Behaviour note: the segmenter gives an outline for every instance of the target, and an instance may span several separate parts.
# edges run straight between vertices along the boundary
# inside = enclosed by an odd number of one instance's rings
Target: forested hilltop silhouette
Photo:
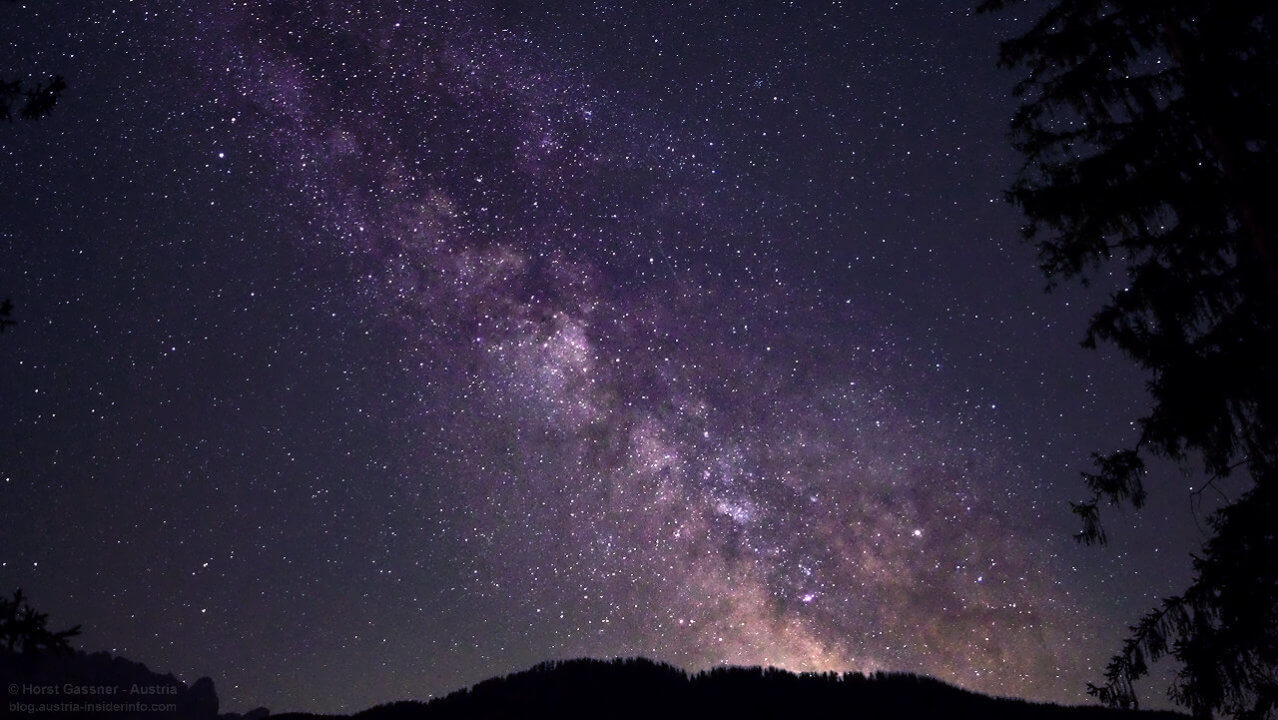
[[[1179,713],[1118,710],[1096,706],[1070,707],[997,698],[966,691],[928,677],[899,673],[847,673],[797,674],[773,668],[722,667],[693,674],[643,658],[607,660],[585,659],[544,663],[526,671],[481,682],[473,687],[427,702],[406,701],[377,706],[351,716],[359,720],[485,720],[526,718],[678,720],[684,718],[844,718],[896,720],[971,718],[995,720],[1185,720]],[[286,720],[321,717],[290,713],[271,717]]]
[[[1090,707],[1069,707],[988,696],[958,688],[932,678],[904,673],[795,673],[774,668],[720,667],[692,674],[670,665],[642,658],[605,660],[585,659],[545,662],[523,672],[492,679],[428,702],[404,701],[377,706],[348,717],[293,713],[272,716],[265,707],[244,714],[218,713],[219,705],[212,679],[204,677],[189,685],[170,674],[157,674],[143,665],[103,652],[89,654],[72,648],[68,640],[80,634],[79,626],[60,631],[49,630],[48,616],[34,609],[19,589],[11,599],[0,597],[0,678],[8,688],[8,715],[75,718],[109,716],[120,719],[247,720],[352,717],[362,720],[477,720],[505,718],[628,719],[732,718],[736,719],[842,717],[870,720],[904,720],[969,717],[990,720],[1187,720],[1182,714]]]

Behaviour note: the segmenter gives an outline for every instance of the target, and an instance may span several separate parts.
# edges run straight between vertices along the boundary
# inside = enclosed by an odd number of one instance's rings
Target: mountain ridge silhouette
[[[105,652],[28,653],[0,652],[0,676],[26,690],[10,698],[31,704],[93,701],[173,703],[165,712],[153,707],[118,709],[111,714],[120,720],[173,718],[183,720],[493,720],[534,718],[648,720],[674,720],[728,717],[745,720],[772,718],[845,717],[860,720],[939,720],[952,718],[996,720],[1189,720],[1187,715],[1169,711],[1116,710],[1097,706],[1065,706],[976,693],[927,676],[898,672],[797,673],[773,667],[721,666],[695,673],[643,657],[603,659],[584,658],[543,662],[526,670],[492,678],[430,700],[404,700],[377,705],[352,714],[272,713],[261,707],[245,713],[219,713],[213,681],[203,677],[190,686],[171,675],[155,673],[143,665]],[[119,688],[109,697],[65,691],[82,686]],[[55,717],[85,717],[84,710],[43,713]],[[9,707],[10,714],[30,714],[32,710]]]
[[[729,717],[742,719],[824,717],[846,717],[861,720],[938,720],[944,718],[979,718],[994,720],[1185,720],[1189,716],[1171,711],[1118,710],[1095,706],[1068,706],[986,695],[960,688],[931,677],[906,673],[796,673],[777,668],[725,666],[691,673],[671,665],[641,657],[604,660],[587,658],[544,662],[523,671],[484,680],[472,686],[426,701],[407,700],[381,704],[350,715],[287,713],[269,716],[274,720],[490,720],[524,718],[671,720]]]

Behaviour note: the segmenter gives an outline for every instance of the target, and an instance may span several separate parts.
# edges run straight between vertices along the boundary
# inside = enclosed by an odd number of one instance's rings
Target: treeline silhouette
[[[607,660],[583,659],[542,663],[526,671],[484,681],[470,688],[428,702],[404,701],[377,706],[351,716],[357,720],[485,720],[524,718],[679,720],[685,718],[845,718],[899,720],[954,718],[1001,720],[1185,720],[1179,713],[1114,710],[1097,706],[1071,707],[992,697],[954,687],[933,678],[903,673],[795,673],[774,668],[722,667],[692,674],[672,666],[642,658]],[[286,720],[320,717],[292,713],[271,717]]]

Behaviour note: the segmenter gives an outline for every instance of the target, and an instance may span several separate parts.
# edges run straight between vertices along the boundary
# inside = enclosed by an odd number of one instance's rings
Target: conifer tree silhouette
[[[1144,504],[1147,457],[1158,456],[1204,467],[1204,490],[1228,476],[1242,476],[1246,488],[1209,519],[1210,538],[1194,563],[1192,586],[1140,620],[1092,693],[1111,706],[1135,706],[1133,682],[1148,674],[1149,662],[1170,656],[1181,666],[1170,696],[1201,718],[1218,711],[1249,718],[1272,718],[1278,706],[1278,385],[1278,186],[1278,56],[1274,44],[1278,5],[1267,0],[1053,0],[1028,32],[1001,45],[1001,64],[1027,72],[1015,91],[1023,100],[1012,120],[1012,141],[1027,161],[1007,195],[1029,219],[1023,234],[1037,245],[1042,268],[1051,282],[1126,273],[1126,281],[1091,318],[1084,345],[1111,342],[1149,373],[1150,414],[1138,420],[1139,437],[1131,447],[1094,455],[1096,468],[1082,475],[1092,496],[1073,507],[1084,525],[1078,539],[1104,545],[1108,540],[1099,516],[1101,504]],[[1021,0],[984,0],[985,12],[1020,5]]]
[[[48,115],[67,86],[65,80],[60,76],[56,75],[44,80],[28,81],[10,78],[0,79],[0,118],[10,122],[15,118],[32,120]],[[12,4],[17,0],[8,0]]]
[[[39,613],[30,605],[22,590],[18,588],[11,599],[0,597],[0,642],[7,651],[25,654],[33,654],[40,652],[66,653],[71,651],[69,639],[82,633],[80,625],[61,631],[52,631],[48,629],[48,617],[46,613]]]
[[[35,120],[50,114],[59,98],[68,87],[62,75],[55,75],[44,80],[28,81],[20,79],[0,78],[0,119],[11,122],[16,118],[27,120]],[[0,333],[17,322],[11,319],[13,307],[11,300],[7,298],[0,303]],[[8,0],[12,4],[17,0]]]

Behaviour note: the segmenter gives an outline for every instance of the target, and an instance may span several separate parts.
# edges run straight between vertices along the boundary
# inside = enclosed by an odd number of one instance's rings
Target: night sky
[[[1147,403],[1138,372],[1114,351],[1077,345],[1107,283],[1049,293],[1003,192],[1020,164],[1005,136],[1017,74],[995,67],[996,44],[1033,18],[974,16],[965,2],[611,2],[138,2],[0,4],[0,67],[8,76],[63,74],[71,87],[48,119],[0,125],[0,296],[13,298],[17,322],[0,339],[0,588],[22,587],[57,628],[83,623],[79,648],[112,651],[185,679],[212,676],[224,709],[352,711],[390,700],[428,697],[553,658],[645,655],[695,670],[721,663],[921,672],[983,692],[1078,703],[1140,612],[1188,582],[1188,552],[1201,542],[1179,469],[1164,468],[1145,511],[1107,516],[1112,548],[1078,546],[1067,501],[1082,499],[1089,453],[1127,444]]]

